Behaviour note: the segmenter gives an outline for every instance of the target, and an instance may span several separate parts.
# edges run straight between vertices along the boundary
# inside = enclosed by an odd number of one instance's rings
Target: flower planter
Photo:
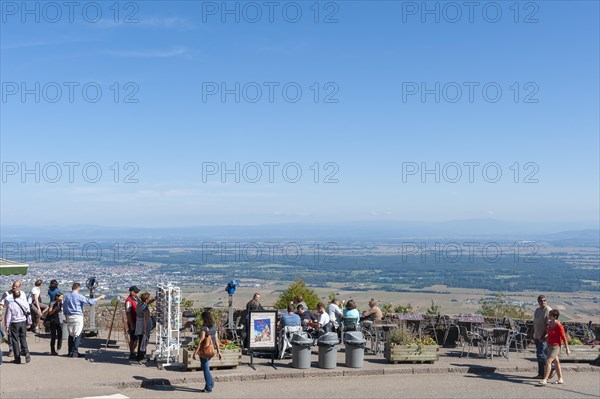
[[[561,348],[561,353],[559,356],[560,362],[592,362],[598,360],[600,357],[600,346],[580,345],[570,345],[571,354],[567,355],[565,350]]]
[[[220,361],[217,354],[210,361],[210,366],[211,370],[221,368],[234,368],[241,364],[242,360],[242,354],[241,348],[236,349],[221,349],[222,358]],[[192,357],[194,351],[187,349],[183,349],[183,364],[187,370],[201,369],[200,359],[197,357],[195,361]]]
[[[416,345],[390,345],[386,343],[384,350],[384,357],[389,361],[395,364],[400,362],[423,363],[433,363],[439,359],[439,345],[425,345],[420,347]]]

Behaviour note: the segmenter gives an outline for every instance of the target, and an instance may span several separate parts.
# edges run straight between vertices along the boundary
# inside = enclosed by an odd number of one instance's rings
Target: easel
[[[250,321],[248,353],[250,356],[250,362],[248,365],[254,370],[256,370],[253,362],[254,360],[254,356],[262,357],[269,356],[271,359],[270,365],[276,370],[278,370],[274,363],[275,357],[278,352],[278,340],[275,331],[276,331],[277,311],[266,311],[250,311],[248,315]],[[263,320],[268,320],[267,327],[271,330],[272,338],[271,340],[272,344],[266,346],[254,347],[253,337],[255,333],[254,319],[262,316]]]
[[[121,317],[121,325],[127,346],[128,348],[130,344],[129,335],[127,329],[127,323],[123,309],[119,309],[119,304],[120,306],[119,300],[116,300],[114,308],[110,326],[107,340],[105,344],[105,349],[108,349],[110,340],[114,325],[117,312],[119,312]]]
[[[256,371],[256,369],[253,363],[254,357],[255,355],[259,357],[266,357],[267,354],[271,359],[270,365],[276,370],[277,370],[277,368],[274,363],[276,352],[256,352],[252,350],[249,350],[248,353],[250,356],[250,361],[248,365],[254,370]]]

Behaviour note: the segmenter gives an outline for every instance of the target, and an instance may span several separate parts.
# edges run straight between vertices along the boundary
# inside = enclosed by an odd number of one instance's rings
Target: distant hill
[[[201,240],[261,239],[292,240],[369,240],[418,238],[429,239],[449,239],[484,238],[546,241],[563,243],[567,242],[591,244],[600,243],[600,229],[565,229],[562,223],[535,224],[522,222],[510,222],[493,219],[472,219],[440,222],[390,221],[367,222],[363,221],[343,223],[317,224],[276,224],[245,226],[208,226],[161,228],[113,227],[87,225],[73,226],[51,226],[39,227],[17,226],[0,226],[2,241],[9,241],[15,238],[26,239],[112,239],[117,238],[140,239],[168,239],[191,238]]]

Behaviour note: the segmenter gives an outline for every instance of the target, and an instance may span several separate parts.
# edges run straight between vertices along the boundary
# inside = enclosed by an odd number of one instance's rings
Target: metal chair
[[[511,331],[507,329],[494,329],[490,344],[490,353],[492,360],[494,355],[494,349],[496,349],[498,356],[502,356],[509,360],[509,350],[511,342]]]
[[[519,352],[520,354],[520,349],[524,351],[527,337],[527,326],[525,325],[520,325],[518,329],[514,331],[511,332],[511,339],[510,337],[511,342],[514,342],[515,348],[518,354]]]
[[[359,322],[359,318],[344,318],[342,323],[342,327],[344,332],[349,331],[358,331]]]
[[[478,334],[467,330],[466,326],[459,326],[460,338],[462,342],[462,347],[461,356],[462,358],[465,352],[465,348],[468,344],[467,358],[469,355],[473,346],[477,345],[479,346],[483,340],[481,336]]]

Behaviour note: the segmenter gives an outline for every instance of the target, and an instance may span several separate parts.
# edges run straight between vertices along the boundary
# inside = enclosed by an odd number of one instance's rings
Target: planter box
[[[567,355],[565,350],[561,348],[561,353],[559,356],[560,362],[592,362],[598,360],[600,357],[600,346],[578,345],[570,345],[571,354]]]
[[[389,361],[395,364],[402,362],[409,362],[414,363],[418,362],[423,363],[425,362],[432,363],[439,359],[439,345],[424,345],[421,351],[418,346],[402,345],[396,345],[392,346],[386,343],[384,350],[384,357]]]
[[[222,358],[220,361],[217,354],[210,361],[210,366],[211,370],[221,368],[234,368],[241,364],[242,360],[242,353],[241,349],[221,349]],[[189,370],[201,368],[200,359],[193,360],[192,356],[194,352],[187,349],[183,349],[183,363],[185,368]]]

